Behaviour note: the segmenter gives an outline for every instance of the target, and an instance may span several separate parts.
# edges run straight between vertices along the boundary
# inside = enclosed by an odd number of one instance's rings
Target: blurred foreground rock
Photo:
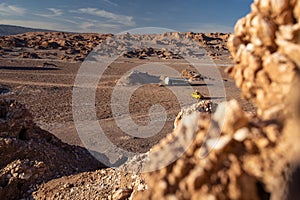
[[[300,31],[299,1],[295,0],[290,1],[286,0],[275,1],[273,0],[260,1],[256,0],[252,6],[252,12],[238,21],[235,27],[235,34],[230,37],[228,44],[236,64],[235,67],[228,70],[235,79],[238,87],[242,89],[242,95],[256,104],[258,108],[258,114],[265,119],[270,119],[276,117],[290,117],[291,112],[289,104],[291,103],[292,87],[299,75],[300,57],[300,39],[299,35]]]
[[[243,111],[235,100],[220,105],[213,116],[201,115],[193,113],[183,118],[173,133],[152,149],[158,155],[179,135],[190,135],[194,136],[193,142],[181,158],[164,168],[144,175],[148,189],[134,194],[133,199],[253,199],[297,199],[299,194],[296,188],[299,181],[299,146],[300,139],[299,130],[299,113],[295,112],[299,109],[299,93],[300,41],[299,36],[300,28],[300,5],[299,1],[282,0],[278,1],[268,0],[264,1],[256,0],[252,6],[252,12],[238,22],[235,28],[235,34],[229,38],[229,46],[236,65],[227,71],[235,78],[237,86],[242,89],[242,95],[254,102],[258,109],[258,116],[251,116]],[[163,155],[164,159],[177,153],[173,151]],[[190,126],[196,124],[195,128]]]
[[[215,114],[211,117],[208,115],[201,115],[194,113],[186,117],[174,132],[167,138],[161,141],[162,142],[151,150],[157,153],[157,157],[162,157],[166,159],[177,152],[170,152],[160,156],[167,144],[171,144],[179,135],[185,135],[190,134],[194,135],[194,140],[182,157],[162,170],[157,171],[144,175],[149,189],[139,193],[132,199],[171,199],[175,198],[182,199],[259,199],[272,196],[272,199],[282,199],[285,195],[290,168],[292,158],[290,154],[291,148],[290,139],[288,134],[284,134],[286,130],[281,123],[275,120],[269,121],[261,121],[258,117],[251,118],[239,107],[237,102],[234,100],[219,106]],[[226,113],[236,113],[221,119],[218,115],[221,114],[226,106]],[[190,124],[198,124],[197,127],[190,127]]]

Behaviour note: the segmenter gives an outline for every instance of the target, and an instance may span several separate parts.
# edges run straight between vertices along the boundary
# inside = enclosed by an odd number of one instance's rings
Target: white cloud
[[[35,14],[35,15],[48,18],[61,16],[63,14],[62,10],[54,8],[48,8],[47,10],[51,11],[51,13],[45,14]]]
[[[99,20],[95,20],[81,17],[75,16],[74,19],[77,19],[78,23],[78,27],[77,31],[80,32],[90,32],[109,33],[117,33],[121,31],[122,29],[121,25],[116,24],[104,23],[99,22]]]
[[[110,5],[114,6],[118,6],[118,4],[113,2],[109,0],[103,0],[104,2]]]
[[[0,3],[0,15],[6,16],[17,15],[24,15],[26,13],[26,9],[24,9],[24,8],[13,5],[9,5],[4,3]]]
[[[84,22],[80,24],[82,25],[78,26],[83,30],[87,30],[93,27],[95,27],[95,24],[90,22]]]
[[[109,33],[119,31],[120,29],[119,25],[111,24],[102,23],[92,22],[82,22],[79,26],[80,29],[77,31],[84,32],[95,32],[93,31],[102,32],[104,33],[111,32]]]
[[[60,16],[64,13],[59,9],[53,8],[49,8],[47,9],[53,12],[53,16]]]
[[[135,23],[132,16],[121,15],[110,12],[104,10],[100,10],[95,8],[80,8],[82,9],[74,10],[73,10],[69,12],[76,13],[87,14],[100,17],[105,18],[112,21],[113,22],[128,26],[134,26],[135,24]]]
[[[52,12],[50,13],[43,14],[39,13],[33,13],[33,15],[37,16],[51,19],[53,22],[53,20],[56,21],[66,22],[74,24],[78,24],[79,23],[74,20],[71,20],[61,16],[65,13],[60,9],[52,8],[48,8],[46,9]]]

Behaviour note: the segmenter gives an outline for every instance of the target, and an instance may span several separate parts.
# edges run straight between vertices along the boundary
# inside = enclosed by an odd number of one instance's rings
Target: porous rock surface
[[[242,95],[255,103],[258,108],[258,114],[265,119],[270,119],[278,115],[284,117],[291,113],[287,106],[291,103],[290,98],[293,82],[299,75],[300,57],[300,3],[296,0],[270,0],[262,1],[256,0],[252,5],[252,12],[238,21],[235,27],[235,34],[229,38],[228,45],[236,64],[235,67],[229,70],[231,75],[235,78],[237,86],[242,89]]]
[[[300,12],[300,1],[276,0],[268,0],[264,1],[256,0],[252,6],[252,12],[238,22],[235,28],[235,33],[229,40],[228,44],[236,65],[228,70],[235,79],[237,86],[241,88],[243,96],[253,101],[258,108],[258,116],[251,116],[244,112],[234,100],[220,105],[213,116],[203,116],[195,113],[185,117],[171,135],[164,139],[151,150],[157,152],[157,156],[166,159],[176,152],[171,152],[162,156],[158,153],[163,151],[164,147],[176,139],[176,135],[191,135],[195,138],[190,146],[178,160],[164,168],[144,175],[148,189],[134,194],[133,199],[269,199],[276,199],[297,198],[293,190],[288,190],[299,177],[294,176],[292,181],[291,175],[299,159],[299,149],[297,145],[299,141],[299,127],[294,105],[297,100],[297,87],[299,83],[300,42],[299,38]],[[190,124],[196,124],[193,128]]]
[[[157,171],[144,175],[149,189],[139,193],[134,199],[169,199],[259,199],[262,197],[270,197],[272,194],[272,199],[282,199],[286,191],[282,189],[287,183],[290,162],[288,155],[291,147],[287,135],[281,134],[283,126],[275,120],[267,122],[248,116],[238,105],[236,101],[232,101],[219,106],[219,109],[226,106],[226,113],[236,113],[225,118],[225,120],[220,120],[223,116],[223,110],[217,110],[212,117],[208,116],[198,115],[196,118],[187,116],[174,132],[172,136],[191,134],[194,136],[194,140],[182,157],[162,170]],[[159,157],[164,148],[165,144],[169,144],[177,138],[169,136],[158,145],[152,149]],[[176,153],[175,151],[164,154],[162,157],[166,159]],[[218,132],[223,129],[232,131],[230,132]],[[197,124],[197,127],[190,127],[190,124]]]

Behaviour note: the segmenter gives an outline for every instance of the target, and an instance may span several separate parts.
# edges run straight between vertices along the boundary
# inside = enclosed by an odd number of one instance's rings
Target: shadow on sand
[[[52,70],[50,71],[55,70],[60,70],[59,68],[51,67],[27,67],[11,66],[0,66],[0,71],[1,69],[6,70],[17,70],[15,71],[22,70],[28,70],[37,71]]]
[[[224,100],[227,98],[223,97],[202,97],[201,100],[215,100],[224,99]]]

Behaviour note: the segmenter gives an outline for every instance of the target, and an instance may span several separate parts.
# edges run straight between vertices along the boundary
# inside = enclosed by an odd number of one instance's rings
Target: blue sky
[[[35,0],[0,0],[0,24],[8,24],[47,29],[80,32],[86,32],[117,33],[136,28],[149,27],[160,27],[183,32],[191,31],[196,32],[232,32],[234,25],[239,18],[245,16],[250,10],[250,6],[253,0],[209,0],[205,1],[201,0],[131,0],[53,0],[50,1]]]

